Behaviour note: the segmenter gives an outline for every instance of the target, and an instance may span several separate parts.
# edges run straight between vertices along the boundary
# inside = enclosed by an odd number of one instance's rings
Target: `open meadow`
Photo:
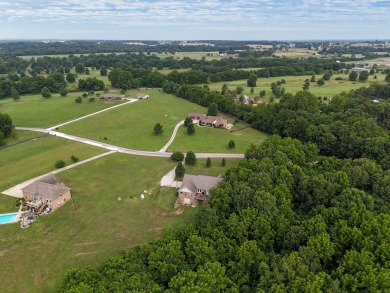
[[[176,198],[176,189],[162,188],[157,185],[163,175],[176,165],[169,160],[162,158],[149,158],[132,156],[121,154],[113,154],[63,172],[57,175],[72,189],[72,199],[68,204],[51,214],[39,217],[28,229],[21,229],[19,224],[0,225],[0,257],[3,268],[0,272],[0,287],[2,292],[56,292],[65,275],[66,269],[100,264],[121,251],[160,237],[164,228],[171,228],[190,222],[198,209],[186,208],[172,209]],[[145,200],[140,199],[140,193],[145,193]]]
[[[99,154],[106,152],[106,150],[88,145],[53,136],[45,136],[0,150],[0,173],[2,174],[0,178],[0,192],[8,188],[9,185],[12,186],[56,169],[54,165],[57,160],[64,160],[68,166],[73,163],[70,157],[73,155],[81,161]],[[36,136],[40,136],[40,133],[31,132]],[[17,135],[22,132],[17,131]]]
[[[179,151],[184,152],[191,150],[195,152],[210,153],[245,153],[251,144],[261,144],[265,138],[266,139],[268,135],[247,126],[241,123],[237,123],[232,127],[231,131],[224,129],[220,129],[205,127],[195,126],[195,134],[191,135],[187,135],[187,130],[183,125],[179,129],[177,135],[173,143],[167,150],[171,152]],[[235,148],[231,149],[228,148],[228,144],[231,139],[235,142]]]
[[[274,82],[280,81],[283,79],[287,82],[282,85],[287,93],[295,94],[297,92],[302,90],[302,87],[306,79],[310,79],[311,75],[309,76],[287,76],[281,77],[259,78],[257,80],[257,87],[254,87],[254,94],[250,93],[251,88],[247,86],[247,80],[240,80],[224,82],[210,83],[209,85],[210,89],[220,91],[223,85],[227,84],[230,90],[235,90],[237,86],[245,87],[243,94],[247,95],[252,98],[259,96],[259,91],[265,90],[266,94],[265,98],[260,100],[268,101],[268,98],[272,96],[271,85]],[[384,82],[385,75],[383,74],[377,73],[377,79],[373,79],[373,76],[369,76],[369,78],[366,82],[350,81],[348,79],[348,74],[333,74],[330,80],[325,82],[325,85],[319,86],[316,82],[312,82],[311,81],[309,91],[317,96],[330,97],[340,93],[344,91],[348,92],[351,90],[363,87],[367,87],[371,84]],[[316,75],[316,80],[321,79],[323,75]],[[334,80],[338,77],[344,78],[342,80]]]
[[[25,127],[36,127],[45,128],[83,116],[121,103],[121,101],[100,101],[97,97],[95,102],[89,102],[87,98],[83,98],[83,103],[75,103],[75,98],[82,95],[82,91],[75,93],[68,93],[67,97],[62,97],[58,94],[53,94],[51,98],[45,99],[39,94],[21,96],[19,101],[15,101],[11,99],[0,100],[0,112],[6,113],[12,118],[14,126]]]

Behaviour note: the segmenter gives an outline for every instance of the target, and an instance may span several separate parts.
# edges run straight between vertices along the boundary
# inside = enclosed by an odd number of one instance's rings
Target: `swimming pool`
[[[0,215],[0,224],[4,224],[16,222],[15,221],[18,213],[12,213],[10,214],[4,214]]]

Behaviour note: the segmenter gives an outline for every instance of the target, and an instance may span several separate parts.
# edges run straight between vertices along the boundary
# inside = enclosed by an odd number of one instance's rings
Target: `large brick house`
[[[178,203],[188,205],[195,205],[199,202],[206,202],[210,194],[209,193],[210,189],[217,186],[223,179],[221,175],[217,177],[208,176],[200,175],[188,175],[184,175],[182,184],[178,191]]]
[[[208,116],[204,114],[198,113],[189,113],[188,117],[194,121],[198,123],[202,126],[206,126],[220,128],[227,128],[228,125],[227,120],[226,120],[219,116]]]
[[[44,211],[54,211],[65,204],[69,200],[71,199],[70,188],[60,181],[58,177],[53,174],[49,174],[26,186],[22,190],[23,196],[26,202],[27,207],[31,210],[38,214],[42,213]]]

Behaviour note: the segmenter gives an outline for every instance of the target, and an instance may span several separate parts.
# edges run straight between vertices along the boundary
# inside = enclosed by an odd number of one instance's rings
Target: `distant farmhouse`
[[[134,97],[137,99],[146,99],[150,97],[150,96],[146,94],[139,93]]]
[[[99,98],[101,99],[99,100],[123,100],[125,97],[125,95],[113,94],[105,94]]]
[[[206,126],[220,128],[227,128],[228,124],[226,120],[219,116],[208,116],[204,114],[200,113],[189,113],[188,117],[194,121],[194,123],[197,123],[202,126]]]
[[[360,73],[361,72],[366,71],[366,69],[361,67],[355,67],[351,69],[352,72],[356,72]]]
[[[217,177],[208,176],[200,175],[188,175],[184,175],[182,184],[178,191],[178,198],[177,202],[180,204],[191,205],[195,205],[201,202],[206,202],[210,194],[209,193],[210,189],[215,187],[224,179],[221,175]]]
[[[27,207],[32,211],[37,214],[41,214],[43,212],[47,212],[54,211],[64,205],[67,201],[71,199],[71,195],[70,191],[71,189],[61,182],[59,178],[53,174],[50,174],[22,188],[23,198],[25,199]]]

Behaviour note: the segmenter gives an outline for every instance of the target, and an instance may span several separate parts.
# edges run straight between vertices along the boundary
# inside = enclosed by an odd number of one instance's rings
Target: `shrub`
[[[75,163],[79,161],[79,158],[73,155],[71,156],[71,160]]]
[[[46,87],[44,87],[41,92],[42,97],[47,98],[51,98],[52,95],[51,94],[50,90]]]
[[[82,98],[81,97],[77,97],[75,100],[75,103],[82,103]]]
[[[188,151],[185,158],[185,164],[191,165],[195,165],[197,161],[196,155],[192,151]]]
[[[192,135],[195,133],[195,128],[193,123],[190,123],[187,127],[187,134]]]
[[[191,122],[192,124],[192,119],[188,117],[186,117],[184,121],[184,126],[187,127]]]
[[[206,162],[206,166],[207,168],[211,167],[212,163],[210,158],[207,158]]]
[[[67,94],[67,90],[64,88],[60,89],[60,92],[59,92],[62,97],[66,96]]]
[[[221,166],[225,167],[226,165],[226,160],[224,157],[221,162]]]
[[[228,144],[228,148],[232,149],[235,148],[235,144],[234,140],[230,140]]]
[[[185,169],[182,163],[183,162],[179,162],[175,169],[175,174],[177,178],[181,178],[183,177],[185,173]]]
[[[67,164],[62,160],[57,160],[55,163],[55,167],[58,168],[62,168]]]
[[[92,98],[89,98],[89,102],[95,102],[95,98],[94,97],[90,97]]]
[[[183,161],[184,157],[184,154],[182,152],[178,151],[179,152],[175,152],[171,155],[171,159],[174,161]]]

